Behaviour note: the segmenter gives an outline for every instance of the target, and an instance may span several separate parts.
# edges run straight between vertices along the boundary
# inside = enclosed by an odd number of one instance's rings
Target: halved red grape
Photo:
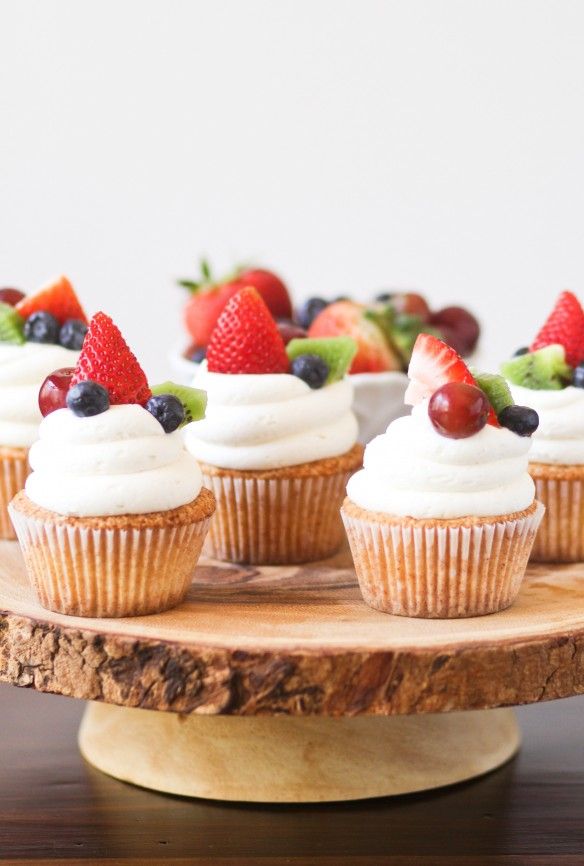
[[[292,339],[308,337],[305,329],[288,319],[278,319],[276,322],[279,332],[285,344],[288,344]]]
[[[48,375],[40,387],[38,401],[41,414],[45,417],[57,409],[66,408],[67,405],[66,400],[75,368],[61,368]]]
[[[0,288],[0,303],[4,303],[15,307],[17,303],[25,297],[25,294],[19,290],[14,288]]]
[[[433,426],[442,436],[455,439],[467,438],[479,432],[485,427],[489,415],[490,405],[483,391],[475,386],[459,382],[450,382],[439,388],[430,399],[428,407],[428,413]]]
[[[480,333],[480,326],[476,318],[465,308],[457,306],[449,306],[431,314],[430,323],[441,331],[445,341],[463,356],[469,355],[475,349]]]

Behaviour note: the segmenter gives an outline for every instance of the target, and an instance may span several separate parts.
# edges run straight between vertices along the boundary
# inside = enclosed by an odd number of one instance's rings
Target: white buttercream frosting
[[[0,444],[9,446],[28,447],[37,439],[39,425],[43,419],[38,405],[38,395],[40,387],[46,377],[57,369],[76,366],[79,353],[54,344],[45,344],[30,342],[20,345],[0,343]]]
[[[433,426],[428,415],[428,400],[415,406],[411,415],[394,420],[385,432],[366,446],[363,469],[350,478],[347,490],[349,498],[359,507],[392,515],[442,519],[470,516],[494,516],[522,510],[530,506],[534,498],[534,484],[527,471],[530,439],[521,437],[506,429],[487,425],[478,433],[465,439],[450,439],[439,434]]]
[[[539,414],[539,426],[532,438],[533,442],[529,457],[531,462],[536,462],[567,465],[574,464],[584,464],[584,389],[569,386],[561,390],[538,390],[526,388],[509,383],[515,403],[533,408]]]
[[[207,392],[208,400],[205,419],[188,425],[185,432],[187,447],[197,459],[218,467],[240,470],[260,470],[284,467],[341,455],[353,447],[357,440],[357,421],[351,409],[353,390],[348,378],[316,390],[310,388],[303,380],[290,374],[232,375],[209,372],[202,364],[193,384]]]
[[[155,417],[140,405],[114,405],[105,412],[91,417],[77,417],[69,409],[60,409],[46,416],[39,427],[39,440],[32,445],[29,457],[33,471],[26,481],[26,493],[33,502],[44,508],[61,514],[81,517],[145,513],[170,510],[193,501],[201,491],[202,477],[196,459],[185,449],[181,430],[167,435]]]

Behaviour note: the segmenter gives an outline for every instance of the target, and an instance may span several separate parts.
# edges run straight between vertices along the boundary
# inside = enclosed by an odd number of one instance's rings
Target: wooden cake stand
[[[197,797],[266,802],[302,802],[353,799],[423,790],[471,778],[499,766],[516,752],[521,738],[510,705],[567,697],[584,691],[584,566],[531,566],[519,599],[512,608],[499,614],[466,620],[433,621],[391,617],[368,608],[362,603],[347,553],[327,562],[302,566],[253,568],[202,561],[186,603],[172,611],[155,616],[118,620],[79,619],[45,611],[33,600],[16,543],[0,542],[0,680],[90,701],[78,737],[82,753],[89,762],[114,777],[156,790]]]

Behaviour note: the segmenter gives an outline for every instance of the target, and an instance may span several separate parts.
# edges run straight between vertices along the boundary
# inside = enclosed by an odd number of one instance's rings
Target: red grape
[[[445,341],[455,349],[462,356],[469,355],[475,349],[480,333],[480,326],[475,317],[467,310],[458,306],[450,306],[431,314],[430,323],[442,331]]]
[[[0,291],[0,303],[4,303],[15,307],[17,303],[25,297],[25,294],[19,290],[14,288],[2,288]]]
[[[439,388],[429,400],[428,413],[434,427],[442,436],[455,439],[467,438],[479,432],[486,425],[490,410],[490,405],[487,398],[481,389],[475,386],[460,382],[450,382]]]
[[[392,295],[389,301],[390,305],[395,309],[396,313],[401,314],[414,315],[419,317],[426,323],[430,317],[430,309],[424,297],[417,293],[396,293]]]
[[[57,409],[66,408],[66,400],[75,368],[61,368],[48,375],[40,387],[38,401],[41,414],[45,417]]]
[[[307,336],[307,332],[301,327],[290,320],[286,319],[279,319],[276,323],[281,336],[285,344],[287,344],[293,339],[300,338],[304,338]]]

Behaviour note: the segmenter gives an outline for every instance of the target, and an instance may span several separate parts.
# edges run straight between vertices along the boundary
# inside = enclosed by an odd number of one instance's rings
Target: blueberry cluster
[[[69,319],[61,326],[55,316],[45,311],[38,311],[29,315],[24,324],[24,336],[27,341],[39,343],[58,344],[65,348],[77,351],[81,349],[88,326],[83,321],[76,319]]]
[[[103,386],[93,380],[85,380],[74,385],[68,390],[66,400],[67,406],[77,417],[89,417],[101,414],[109,409],[110,401],[108,392]],[[181,401],[175,396],[171,394],[163,394],[150,397],[145,408],[157,419],[166,433],[170,433],[178,429],[185,419],[185,409]]]

